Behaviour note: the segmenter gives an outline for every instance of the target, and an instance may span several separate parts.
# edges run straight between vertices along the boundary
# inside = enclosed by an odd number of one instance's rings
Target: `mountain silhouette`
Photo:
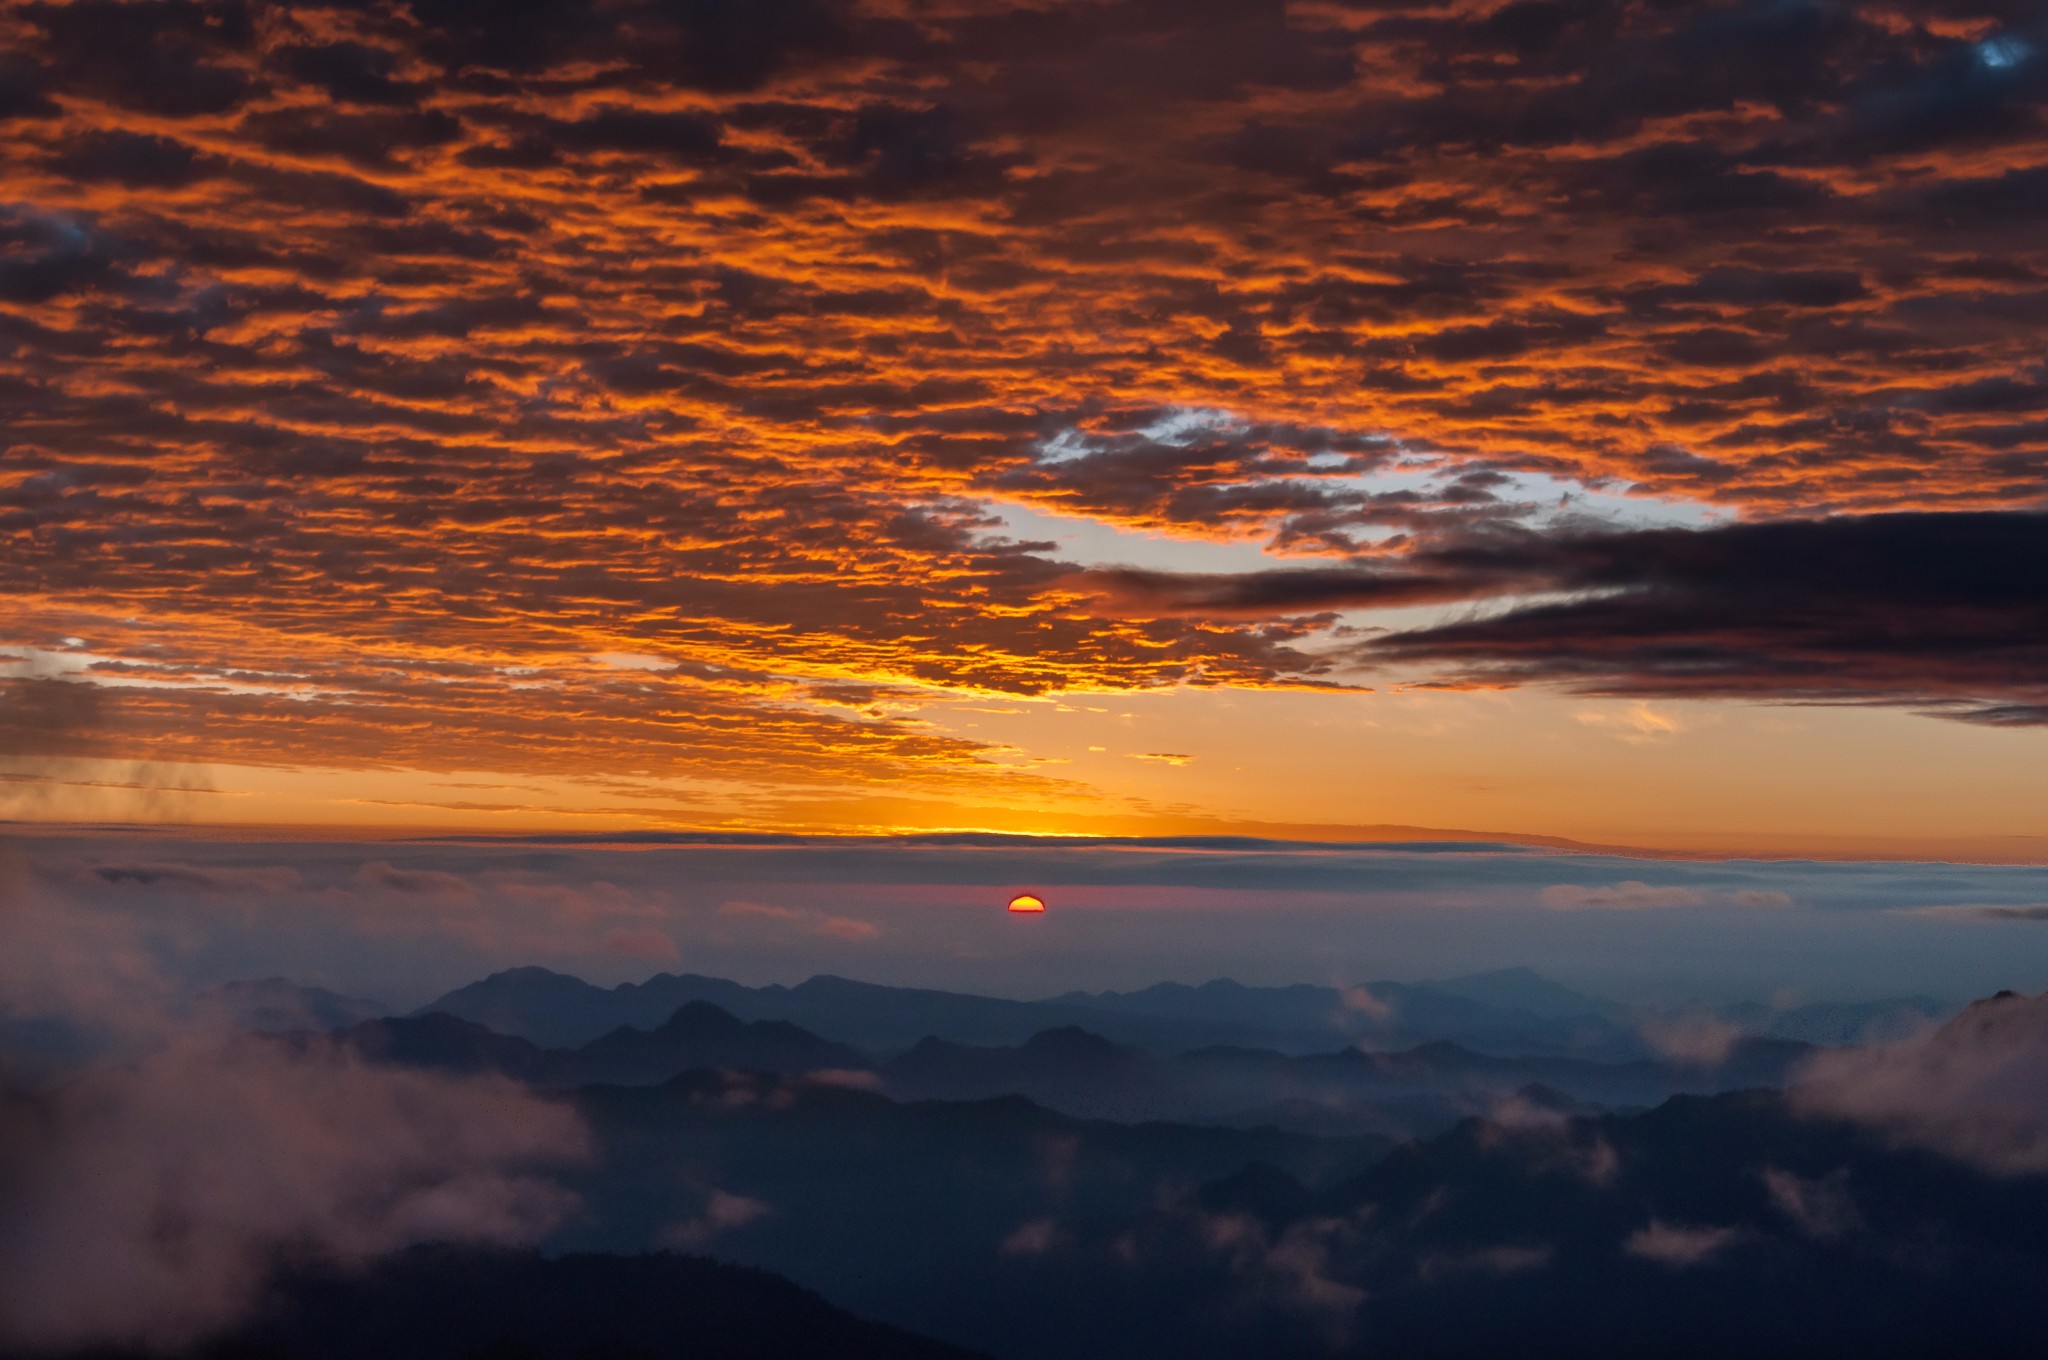
[[[753,987],[696,974],[658,974],[641,983],[602,988],[542,967],[505,970],[451,991],[413,1013],[444,1012],[553,1048],[579,1047],[622,1026],[652,1030],[688,1002],[708,1002],[745,1021],[782,1020],[878,1056],[900,1053],[928,1036],[971,1046],[1017,1046],[1043,1030],[1073,1026],[1161,1056],[1216,1045],[1308,1054],[1350,1044],[1391,1050],[1444,1039],[1490,1054],[1574,1057],[1611,1061],[1659,1056],[1645,1033],[1706,1020],[1740,1034],[1812,1042],[1855,1042],[1902,1035],[1953,1009],[1927,998],[1775,1008],[1749,1004],[1686,1008],[1628,1007],[1582,994],[1520,967],[1424,983],[1379,982],[1348,988],[1301,985],[1262,988],[1220,978],[1198,985],[1163,983],[1131,992],[1071,992],[1035,1002],[869,983],[823,974],[794,986]]]
[[[564,1061],[577,1084],[597,1082],[639,1084],[664,1081],[690,1068],[733,1068],[776,1073],[799,1073],[833,1069],[857,1069],[871,1066],[867,1058],[853,1049],[825,1040],[789,1022],[776,1020],[744,1022],[708,1001],[682,1004],[665,1022],[650,1031],[623,1025],[575,1051],[573,1061]]]
[[[708,1002],[684,1004],[658,1026],[643,1030],[624,1025],[576,1049],[545,1049],[525,1039],[499,1034],[480,1023],[439,1012],[368,1021],[333,1032],[328,1038],[374,1060],[454,1072],[496,1072],[546,1087],[572,1087],[595,1083],[655,1084],[692,1069],[732,1068],[779,1074],[869,1067],[864,1055],[781,1021],[744,1022]],[[311,1042],[313,1034],[290,1035],[295,1042]]]
[[[1052,1246],[1035,1235],[1047,1223],[1084,1222],[1108,1230],[1148,1213],[1158,1203],[1262,1161],[1306,1185],[1338,1185],[1387,1153],[1391,1143],[1379,1138],[1323,1139],[1273,1130],[1078,1120],[1014,1097],[980,1101],[895,1101],[830,1079],[694,1071],[661,1086],[586,1086],[573,1097],[602,1148],[598,1164],[566,1181],[584,1197],[587,1211],[549,1243],[552,1250],[625,1252],[680,1244],[787,1275],[857,1312],[982,1349],[1009,1350],[985,1324],[1004,1315],[988,1308],[1013,1289],[1019,1259]],[[1031,1306],[1066,1306],[1048,1296]]]
[[[766,1272],[672,1254],[542,1256],[526,1253],[419,1248],[359,1271],[302,1270],[277,1282],[256,1321],[185,1353],[192,1360],[619,1360],[973,1360],[974,1353],[849,1315],[813,1293]],[[129,1360],[123,1352],[97,1350],[97,1360]]]
[[[1019,1001],[926,989],[894,987],[821,974],[795,986],[750,987],[701,975],[659,974],[642,983],[602,988],[545,968],[510,969],[449,992],[414,1013],[445,1012],[551,1047],[578,1047],[622,1025],[651,1029],[683,1004],[704,1000],[746,1020],[780,1019],[876,1053],[904,1050],[929,1035],[972,1045],[1016,1045],[1042,1030],[1076,1025],[1124,1044],[1162,1053],[1224,1043],[1304,1053],[1355,1040],[1383,1044],[1446,1038],[1497,1051],[1639,1056],[1645,1051],[1633,1028],[1600,1014],[1597,1002],[1566,1016],[1539,1014],[1454,994],[1427,984],[1378,983],[1359,990],[1312,986],[1250,987],[1223,978],[1198,986],[1167,982],[1135,992],[1071,993],[1040,1001]],[[1554,998],[1554,991],[1526,983],[1521,991]]]
[[[1707,1093],[1779,1085],[1815,1051],[1810,1046],[1762,1038],[1734,1041],[1711,1062],[1638,1059],[1621,1063],[1547,1056],[1495,1057],[1444,1040],[1383,1053],[1352,1048],[1299,1056],[1266,1049],[1212,1047],[1161,1059],[1074,1027],[1043,1031],[1018,1048],[960,1045],[931,1037],[878,1068],[886,1090],[900,1099],[982,1099],[1017,1093],[1055,1110],[1085,1118],[1170,1121],[1252,1127],[1262,1125],[1333,1136],[1369,1133],[1399,1138],[1439,1134],[1464,1119],[1528,1097],[1530,1087],[1545,1091],[1548,1108],[1647,1108],[1679,1093]]]

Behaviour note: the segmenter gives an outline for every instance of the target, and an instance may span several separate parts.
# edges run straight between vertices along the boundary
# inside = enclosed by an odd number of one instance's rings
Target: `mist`
[[[105,1344],[169,1350],[230,1328],[246,1317],[277,1270],[305,1264],[357,1266],[419,1242],[531,1245],[565,1220],[579,1203],[553,1176],[591,1156],[590,1136],[574,1111],[498,1076],[453,1076],[374,1066],[327,1042],[292,1045],[234,1031],[216,1015],[189,1012],[154,956],[165,944],[134,918],[63,901],[32,886],[15,865],[0,893],[0,1014],[13,1038],[0,1069],[0,1345],[47,1352]],[[64,1034],[68,1061],[22,1051],[21,1034]]]

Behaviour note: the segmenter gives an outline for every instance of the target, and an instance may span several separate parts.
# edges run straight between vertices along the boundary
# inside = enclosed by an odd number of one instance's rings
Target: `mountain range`
[[[445,1071],[496,1072],[544,1087],[570,1087],[595,1083],[639,1085],[664,1082],[687,1070],[718,1068],[775,1073],[803,1073],[834,1069],[865,1069],[872,1066],[867,1056],[783,1021],[744,1022],[708,1002],[690,1002],[649,1030],[625,1025],[575,1048],[551,1049],[442,1012],[365,1021],[329,1032],[326,1037],[374,1060]],[[281,1037],[294,1042],[310,1042],[314,1033],[305,1030]]]
[[[1734,1041],[1707,1059],[1635,1059],[1617,1062],[1550,1056],[1494,1057],[1442,1040],[1399,1051],[1338,1050],[1304,1056],[1263,1049],[1213,1047],[1162,1058],[1074,1026],[1044,1030],[1016,1046],[972,1046],[932,1037],[879,1064],[860,1052],[783,1021],[742,1021],[707,1002],[689,1002],[653,1030],[622,1027],[575,1049],[548,1049],[444,1013],[366,1021],[326,1036],[372,1060],[452,1072],[496,1072],[556,1090],[595,1084],[652,1085],[699,1068],[794,1075],[823,1073],[907,1100],[984,1100],[1017,1094],[1068,1116],[1126,1122],[1160,1121],[1241,1127],[1271,1126],[1292,1132],[1401,1138],[1439,1133],[1462,1118],[1533,1099],[1548,1107],[1610,1109],[1653,1105],[1673,1095],[1782,1085],[1815,1050],[1809,1045],[1763,1038]]]
[[[999,1043],[933,1034],[892,1049],[693,999],[656,1018],[553,1047],[442,1011],[269,1036],[261,1043],[347,1046],[369,1061],[515,1076],[571,1106],[591,1133],[592,1157],[557,1176],[580,1206],[529,1258],[402,1257],[355,1277],[297,1276],[220,1358],[467,1355],[662,1356],[687,1315],[646,1293],[699,1299],[706,1276],[662,1253],[699,1252],[782,1276],[830,1301],[825,1314],[776,1283],[719,1285],[739,1301],[783,1298],[795,1332],[779,1339],[763,1318],[710,1326],[703,1354],[935,1354],[919,1336],[1008,1360],[1261,1360],[1695,1357],[2018,1356],[2048,1351],[2048,1116],[2039,1075],[2048,1046],[2048,1000],[2000,995],[1896,1049],[1820,1049],[1788,1040],[1710,1034],[1670,1057],[1488,1052],[1444,1039],[1379,1049],[1340,1042],[1311,1053],[1238,1044],[1150,1050],[1090,1026],[1120,1016],[1151,1025],[1286,1026],[1314,1013],[1316,989],[1161,988],[1024,1003],[817,980],[790,990],[721,986],[744,1001],[873,1002],[866,1034],[899,1033],[908,1016],[1041,1018],[1047,1009],[1090,1016]],[[1462,979],[1459,1004],[1576,1025],[1575,1000],[1525,976]],[[470,1003],[552,997],[572,1012],[593,994],[645,1006],[659,994],[543,974],[501,975],[467,990]],[[413,1351],[376,1333],[422,1317]],[[832,1308],[903,1331],[870,1332]]]
[[[1740,1034],[1834,1043],[1885,1037],[1928,1023],[1953,1009],[1926,997],[1787,1008],[1751,1006],[1666,1011],[1629,1007],[1581,994],[1521,968],[1428,983],[1381,982],[1358,987],[1254,987],[1223,979],[1196,986],[1168,982],[1133,992],[1073,992],[1036,1002],[868,983],[823,974],[796,985],[755,987],[695,974],[658,974],[641,983],[602,988],[550,969],[509,969],[448,992],[413,1013],[445,1012],[548,1047],[577,1047],[625,1025],[650,1030],[690,1001],[710,1002],[744,1021],[782,1020],[878,1055],[902,1051],[928,1037],[981,1046],[1018,1045],[1044,1030],[1075,1025],[1122,1044],[1162,1054],[1209,1046],[1262,1048],[1308,1054],[1352,1043],[1383,1049],[1444,1040],[1485,1052],[1613,1059],[1655,1057],[1663,1033],[1705,1021]]]
[[[1162,1119],[1241,1126],[1270,1125],[1302,1132],[1341,1134],[1372,1132],[1399,1138],[1437,1134],[1463,1118],[1533,1101],[1550,1108],[1622,1108],[1652,1106],[1674,1095],[1782,1086],[1815,1051],[1809,1044],[1746,1038],[1701,1060],[1639,1059],[1616,1062],[1549,1056],[1496,1057],[1440,1040],[1397,1052],[1344,1048],[1318,1054],[1289,1054],[1261,1049],[1210,1047],[1162,1059],[1070,1026],[1042,1032],[1016,1048],[973,1047],[930,1038],[878,1068],[888,1093],[906,1099],[971,1099],[1016,1093],[1072,1115],[1123,1120]]]
[[[1401,1146],[1255,1130],[1073,1120],[1019,1099],[901,1102],[827,1078],[694,1072],[657,1087],[585,1087],[573,1096],[605,1148],[601,1164],[575,1182],[589,1209],[553,1246],[614,1251],[685,1245],[786,1274],[856,1312],[1012,1360],[1118,1356],[1122,1360],[1225,1360],[1229,1357],[1638,1357],[2020,1356],[2048,1344],[2048,1319],[2034,1303],[2048,1285],[2048,1180],[2031,1160],[2008,1166],[1983,1159],[1984,1132],[1936,1149],[1895,1118],[1848,1117],[1775,1090],[1675,1097],[1646,1112],[1581,1114],[1538,1095]],[[2044,1028],[2048,1003],[2028,1002],[1959,1017],[1927,1049],[1941,1071],[1974,1070],[1988,1013],[2005,1030],[1989,1051],[2014,1106],[1987,1130],[1999,1137],[2039,1100],[2001,1048]]]

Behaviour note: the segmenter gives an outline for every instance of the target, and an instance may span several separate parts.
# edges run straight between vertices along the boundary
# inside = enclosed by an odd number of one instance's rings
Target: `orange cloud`
[[[1362,666],[1331,630],[1357,599],[1255,601],[1181,580],[1164,589],[1010,536],[990,506],[1019,504],[1184,546],[1247,545],[1318,568],[1377,568],[1377,604],[1471,600],[1470,577],[1398,570],[1429,549],[1577,530],[1593,515],[1683,523],[2035,505],[2048,456],[2039,338],[2043,135],[2031,52],[1983,59],[1999,15],[1919,5],[1801,25],[1750,7],[1281,6],[1113,0],[1091,6],[776,4],[727,27],[641,0],[534,15],[438,2],[330,9],[83,2],[1,5],[0,150],[11,168],[0,228],[0,377],[10,418],[0,476],[0,676],[4,749],[24,756],[742,781],[765,787],[1017,804],[1094,796],[918,717],[930,696],[1356,685]],[[1593,619],[1564,670],[1527,659],[1514,636],[1416,636],[1385,654],[1444,683],[1678,684],[1671,648],[1622,657]],[[1874,697],[2028,722],[2036,699],[1943,673]],[[98,685],[93,721],[52,724],[25,717],[39,690]],[[1541,589],[1542,570],[1515,568],[1486,589]],[[1726,688],[1771,688],[1756,666]]]

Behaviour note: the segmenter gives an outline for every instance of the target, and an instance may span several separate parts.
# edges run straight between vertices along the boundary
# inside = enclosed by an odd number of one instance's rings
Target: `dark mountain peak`
[[[506,969],[487,975],[480,984],[513,984],[528,985],[566,982],[584,986],[590,986],[583,979],[537,965],[524,965]]]
[[[1068,1060],[1117,1060],[1129,1056],[1127,1051],[1106,1038],[1077,1026],[1061,1026],[1042,1030],[1030,1037],[1023,1046],[1023,1051],[1037,1056],[1052,1057]]]
[[[458,1011],[462,1005],[553,1004],[577,1001],[590,996],[603,997],[610,994],[577,977],[534,965],[529,965],[502,970],[453,990],[413,1012],[420,1015],[434,1010]]]
[[[1562,985],[1524,965],[1485,971],[1419,984],[1419,988],[1494,1007],[1557,1019],[1598,1014],[1608,1005]]]
[[[372,1019],[333,1032],[332,1039],[372,1061],[463,1072],[492,1071],[523,1077],[536,1075],[544,1059],[543,1051],[523,1039],[498,1033],[487,1026],[443,1012],[431,1012],[421,1015]]]
[[[2048,1026],[2048,993],[2035,997],[2007,989],[1990,996],[1973,1001],[1936,1031],[1932,1041],[1938,1045],[1949,1046],[1982,1041],[1993,1036],[2010,1036]]]
[[[832,974],[815,974],[790,989],[793,994],[806,995],[861,993],[878,990],[901,990],[912,991],[928,989],[889,989],[880,984],[869,983]]]
[[[730,1012],[712,1002],[692,1001],[677,1007],[655,1032],[660,1033],[733,1034],[749,1027]],[[778,1022],[761,1022],[792,1030],[797,1028]],[[759,1023],[751,1028],[762,1028]]]
[[[620,1026],[569,1054],[567,1067],[579,1080],[654,1085],[692,1068],[728,1068],[783,1073],[798,1073],[833,1068],[863,1068],[870,1065],[862,1055],[785,1021],[744,1021],[709,1001],[690,1001],[678,1007],[657,1027],[645,1030],[631,1025]]]
[[[1128,1000],[1194,997],[1201,989],[1190,984],[1174,981],[1164,981],[1142,988],[1126,992],[1106,991],[1095,994],[1076,994],[1086,999],[1110,1002]]]
[[[742,985],[726,979],[704,974],[660,972],[637,984],[624,983],[614,990],[623,992],[652,993],[672,992],[677,990],[724,989],[747,990]],[[765,991],[784,990],[778,987],[759,989]]]
[[[553,1048],[580,1043],[620,1022],[620,995],[574,977],[536,965],[503,970],[453,990],[414,1011],[414,1016],[443,1010]]]
[[[1437,1040],[1424,1043],[1399,1053],[1387,1055],[1435,1065],[1470,1065],[1489,1061],[1487,1056],[1456,1042],[1448,1040]]]
[[[408,1032],[423,1035],[452,1037],[456,1036],[499,1039],[508,1038],[485,1025],[442,1011],[432,1011],[411,1016],[374,1019],[352,1027],[343,1033]]]

